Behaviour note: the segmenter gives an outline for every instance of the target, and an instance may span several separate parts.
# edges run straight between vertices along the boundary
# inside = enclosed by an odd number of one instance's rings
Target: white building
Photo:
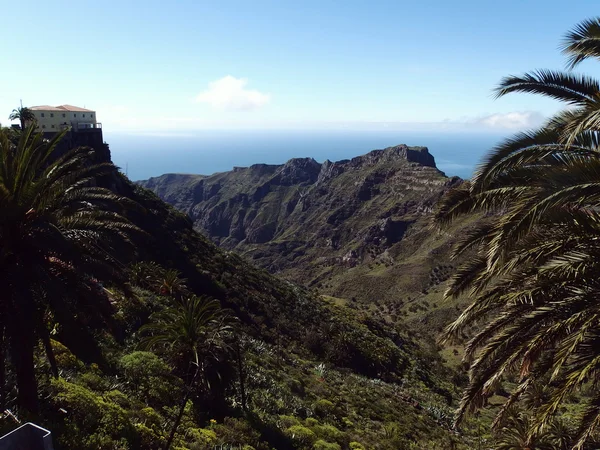
[[[36,131],[45,132],[57,132],[69,127],[74,131],[82,129],[97,128],[101,128],[101,124],[96,121],[96,112],[92,110],[64,104],[56,107],[47,105],[35,106],[30,108],[35,116],[37,124]]]

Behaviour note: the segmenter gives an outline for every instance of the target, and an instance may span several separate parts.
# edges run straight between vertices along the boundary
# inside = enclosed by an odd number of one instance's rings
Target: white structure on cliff
[[[36,131],[47,133],[57,132],[70,127],[74,131],[78,131],[82,129],[88,129],[101,128],[101,124],[97,122],[95,111],[71,105],[64,104],[56,107],[47,105],[35,106],[30,108],[35,116],[37,124]]]

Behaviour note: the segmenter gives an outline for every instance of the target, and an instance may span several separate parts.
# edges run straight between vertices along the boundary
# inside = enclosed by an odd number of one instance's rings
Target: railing
[[[92,131],[101,130],[102,128],[102,124],[100,123],[88,123],[78,122],[74,122],[73,121],[72,126],[73,131],[79,132]]]
[[[51,432],[32,423],[26,423],[4,436],[0,437],[0,450],[53,450]]]

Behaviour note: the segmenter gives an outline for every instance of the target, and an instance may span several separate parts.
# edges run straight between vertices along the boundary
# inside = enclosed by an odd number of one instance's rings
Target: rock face
[[[358,263],[377,257],[399,242],[415,228],[422,228],[429,220],[433,206],[443,192],[458,179],[448,178],[436,168],[434,158],[425,147],[398,145],[347,160],[319,163],[311,158],[295,158],[282,165],[259,164],[209,176],[168,174],[139,183],[190,216],[195,226],[221,246],[238,251],[272,272],[292,273],[295,280],[309,283],[321,276],[325,268],[333,266],[352,267]]]

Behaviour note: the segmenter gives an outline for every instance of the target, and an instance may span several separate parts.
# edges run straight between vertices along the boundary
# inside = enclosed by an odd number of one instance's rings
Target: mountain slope
[[[335,414],[324,421],[347,429],[349,435],[369,446],[375,439],[391,443],[376,446],[380,448],[398,448],[413,442],[422,442],[425,448],[432,443],[444,445],[457,445],[466,438],[456,439],[448,428],[452,404],[458,392],[445,379],[449,373],[442,367],[439,356],[424,349],[401,328],[389,326],[366,315],[324,300],[313,292],[273,276],[263,270],[256,268],[232,252],[224,251],[193,230],[187,218],[170,207],[146,190],[136,187],[129,195],[147,210],[133,219],[149,232],[153,242],[146,257],[176,268],[188,278],[189,284],[198,295],[207,294],[218,298],[224,306],[232,309],[242,322],[247,341],[246,359],[249,389],[255,390],[250,402],[263,412],[260,421],[285,432],[284,424],[301,422],[302,417],[320,414],[314,405],[324,398],[337,405]],[[383,439],[369,431],[390,423],[402,424],[395,432]],[[343,419],[342,409],[354,411],[352,419],[369,426],[349,425]],[[279,438],[264,438],[281,449]],[[318,371],[317,377],[313,373],[319,362],[325,362]],[[368,398],[377,399],[371,406],[363,403]],[[283,404],[273,405],[273,395]],[[281,423],[276,414],[287,418]],[[338,395],[345,391],[345,401]],[[305,448],[291,444],[290,448]],[[265,377],[270,380],[265,387]]]
[[[233,249],[274,273],[282,273],[295,281],[311,284],[330,268],[338,266],[351,267],[380,255],[404,237],[412,229],[423,227],[433,206],[443,191],[458,180],[446,178],[435,166],[434,159],[424,147],[411,148],[401,145],[371,152],[349,160],[319,163],[312,159],[293,159],[280,166],[259,164],[209,176],[169,174],[143,181],[141,185],[154,191],[163,199],[190,216],[196,229],[202,231],[223,248]]]
[[[449,255],[454,236],[468,220],[443,233],[433,229],[431,221],[433,207],[442,194],[462,180],[447,177],[435,167],[435,161],[426,148],[400,145],[342,161],[318,163],[311,159],[293,159],[282,165],[255,165],[209,176],[168,174],[140,182],[190,217],[195,227],[223,248],[232,249],[259,265],[294,282],[315,288],[340,302],[374,314],[389,322],[412,323],[427,330],[424,337],[434,343],[433,329],[437,333],[457,312],[456,305],[443,302],[442,295],[445,283],[455,266]]]
[[[226,404],[196,400],[187,407],[175,448],[201,449],[224,445],[261,449],[355,448],[470,448],[468,435],[457,435],[450,427],[451,408],[457,396],[456,388],[449,382],[438,355],[428,353],[400,327],[389,326],[366,314],[361,314],[257,268],[230,251],[223,250],[193,230],[190,220],[147,190],[131,184],[124,177],[114,183],[115,189],[142,207],[128,211],[128,218],[147,233],[138,238],[139,259],[179,270],[194,294],[214,296],[239,319],[236,334],[242,353],[229,365],[239,377],[228,375],[222,396]],[[115,312],[111,334],[97,330],[96,338],[105,360],[97,364],[86,352],[85,345],[68,350],[57,334],[54,344],[61,379],[51,379],[43,356],[38,359],[43,415],[39,422],[53,431],[56,449],[145,449],[162,448],[182,392],[181,382],[156,355],[140,353],[138,329],[165,299],[134,285],[131,293],[108,289]],[[241,378],[243,373],[248,409],[241,409]],[[12,424],[0,419],[0,430],[12,428]]]

